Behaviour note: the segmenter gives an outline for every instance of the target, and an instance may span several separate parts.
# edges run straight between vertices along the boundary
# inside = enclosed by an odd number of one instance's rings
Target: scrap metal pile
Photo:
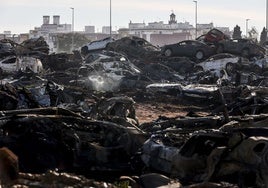
[[[25,42],[19,45],[8,41],[1,41],[1,49],[0,122],[0,150],[0,164],[6,163],[2,156],[9,155],[8,161],[12,160],[12,165],[1,169],[0,178],[2,183],[10,186],[39,187],[47,187],[53,185],[57,187],[184,187],[268,187],[268,99],[267,64],[268,56],[264,53],[265,49],[259,46],[252,48],[253,43],[237,42],[240,47],[237,53],[230,51],[224,46],[234,41],[225,36],[211,37],[209,33],[201,38],[205,43],[196,49],[190,46],[194,43],[188,41],[159,48],[138,37],[129,37],[117,40],[106,39],[94,42],[81,47],[82,53],[77,51],[72,54],[49,54],[47,45],[42,38]],[[148,111],[145,107],[149,106],[153,113],[159,112],[158,117],[145,121]],[[157,110],[166,109],[173,116],[166,116]],[[213,54],[206,59],[207,54],[204,50],[204,44]],[[19,61],[23,57],[38,59],[35,62],[31,60]],[[183,52],[180,45],[187,45],[188,50]],[[15,57],[14,63],[5,58]],[[169,105],[180,107],[173,111]],[[16,68],[8,69],[15,64]]]

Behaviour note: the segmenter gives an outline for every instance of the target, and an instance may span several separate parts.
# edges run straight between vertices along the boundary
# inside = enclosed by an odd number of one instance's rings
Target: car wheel
[[[165,56],[170,57],[172,54],[172,50],[170,49],[166,49],[164,52],[164,54]]]
[[[203,59],[204,55],[205,54],[201,51],[197,51],[195,57],[199,60]]]
[[[194,71],[197,72],[203,72],[204,70],[202,66],[196,66],[195,68],[194,66]]]
[[[235,67],[233,63],[227,63],[226,66],[226,68],[225,68],[228,75],[231,75],[234,71]]]
[[[216,52],[219,53],[223,53],[224,49],[222,45],[219,45],[217,48]]]
[[[241,53],[242,56],[244,57],[248,57],[249,55],[249,49],[243,49]]]

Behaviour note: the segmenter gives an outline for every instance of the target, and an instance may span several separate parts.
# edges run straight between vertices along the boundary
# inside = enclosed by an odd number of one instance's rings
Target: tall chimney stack
[[[53,24],[59,25],[60,23],[60,16],[58,15],[54,15],[53,18]]]
[[[43,24],[49,24],[50,20],[50,16],[43,16]]]

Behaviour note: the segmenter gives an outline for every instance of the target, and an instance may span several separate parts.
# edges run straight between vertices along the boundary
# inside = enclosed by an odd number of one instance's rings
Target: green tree
[[[261,33],[260,40],[260,44],[262,45],[266,42],[267,38],[267,31],[265,27],[264,27]]]
[[[87,43],[91,42],[90,41],[85,35],[78,33],[62,33],[57,35],[57,48],[58,52],[71,52],[72,50],[76,50],[78,49]],[[72,40],[73,42],[73,47],[72,44]]]
[[[241,34],[242,32],[239,26],[237,24],[234,28],[234,31],[232,37],[233,38],[239,39],[242,38]]]

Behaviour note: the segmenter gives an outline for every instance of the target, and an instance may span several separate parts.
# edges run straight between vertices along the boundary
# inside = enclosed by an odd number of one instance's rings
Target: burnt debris
[[[0,145],[11,157],[12,166],[1,170],[1,183],[27,186],[36,185],[43,187],[53,184],[77,187],[95,186],[100,187],[155,187],[160,186],[181,187],[268,187],[268,166],[267,162],[268,134],[267,128],[268,116],[268,91],[267,56],[264,48],[250,40],[234,40],[215,29],[193,41],[176,41],[180,46],[184,45],[186,50],[179,50],[178,45],[154,46],[144,39],[137,37],[127,37],[117,40],[110,38],[92,42],[71,53],[49,54],[49,48],[43,38],[31,39],[19,44],[6,40],[0,41]],[[235,51],[229,51],[228,45],[235,42],[237,46]],[[197,43],[196,48],[190,46]]]

